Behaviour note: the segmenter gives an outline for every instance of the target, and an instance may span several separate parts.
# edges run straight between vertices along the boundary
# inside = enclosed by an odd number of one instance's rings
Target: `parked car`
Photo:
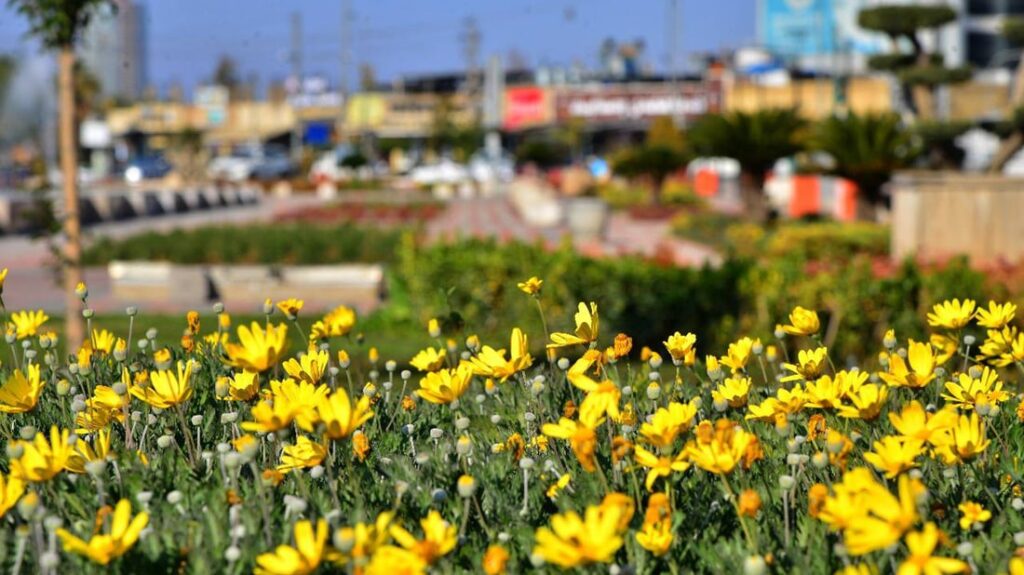
[[[287,149],[283,146],[277,145],[261,146],[257,144],[248,144],[234,147],[229,155],[213,158],[208,167],[208,175],[213,179],[226,180],[234,182],[244,181],[253,177],[253,171],[262,164],[268,163],[273,165],[265,168],[263,174],[272,174],[281,170],[285,164],[280,160],[281,156],[288,158]]]
[[[130,160],[123,171],[124,179],[129,183],[135,184],[145,180],[158,179],[163,178],[174,169],[161,155],[150,155],[148,156],[140,156]]]
[[[311,166],[309,177],[312,182],[316,184],[339,181],[350,177],[349,170],[344,164],[353,162],[347,158],[355,158],[356,155],[361,156],[351,144],[342,144],[329,151],[323,153]]]
[[[454,161],[448,158],[443,158],[439,162],[432,164],[419,166],[412,169],[409,175],[412,181],[419,185],[428,186],[440,184],[456,184],[468,181],[470,178],[469,170],[465,166]]]
[[[275,150],[270,153],[263,156],[250,171],[250,178],[254,180],[263,181],[267,181],[285,179],[291,178],[297,174],[298,168],[296,164],[287,153],[282,150]]]

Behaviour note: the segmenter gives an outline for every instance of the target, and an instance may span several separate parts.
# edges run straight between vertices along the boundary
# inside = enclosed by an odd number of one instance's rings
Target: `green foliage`
[[[870,202],[879,202],[881,186],[887,181],[894,170],[907,166],[913,159],[917,152],[908,131],[903,128],[900,118],[894,114],[878,114],[858,115],[852,113],[844,117],[832,117],[817,126],[812,142],[814,147],[831,155],[835,162],[833,172],[855,182]]]
[[[770,235],[764,246],[764,256],[772,258],[796,257],[807,260],[841,261],[859,255],[878,257],[884,257],[888,255],[890,244],[890,232],[888,226],[866,222],[851,223],[823,222],[804,223],[798,222],[780,226]]]
[[[685,151],[685,142],[683,133],[676,126],[674,121],[671,117],[661,116],[654,119],[648,129],[645,140],[645,145],[653,147],[662,147],[671,149],[681,153]]]
[[[1020,46],[1024,44],[1024,18],[1020,17],[1013,17],[1004,19],[1001,30],[1002,34],[1010,43]]]
[[[567,164],[571,158],[571,149],[562,142],[545,139],[529,139],[515,149],[515,157],[518,164],[536,164],[541,170]]]
[[[931,88],[943,85],[962,83],[970,79],[973,71],[968,67],[948,68],[937,65],[929,66],[916,66],[900,70],[898,74],[904,84],[912,86],[923,86]]]
[[[76,44],[92,17],[103,7],[116,8],[116,4],[108,0],[8,0],[9,7],[26,18],[29,25],[29,34],[39,39],[45,47],[53,49],[70,47]]]
[[[317,264],[359,262],[387,262],[392,258],[399,240],[400,232],[347,225],[322,227],[305,224],[209,227],[190,230],[177,230],[166,233],[151,232],[123,240],[102,238],[84,251],[83,262],[89,265],[105,264],[113,260],[156,260],[184,264],[240,263],[289,264]]]
[[[696,155],[730,157],[739,161],[744,171],[761,179],[778,159],[790,156],[804,149],[804,134],[807,124],[793,109],[769,109],[751,113],[743,112],[732,112],[724,115],[710,114],[702,117],[694,123],[687,133],[689,145]]]
[[[915,66],[918,62],[918,57],[913,54],[901,53],[872,54],[868,59],[868,66],[872,69],[876,70],[893,72]],[[941,54],[930,54],[926,56],[930,63],[938,66],[943,63],[943,58]]]
[[[957,16],[956,12],[949,6],[939,5],[890,4],[863,9],[858,13],[858,24],[863,28],[892,36],[911,36],[923,29],[937,28],[955,20]]]
[[[721,329],[731,323],[740,307],[735,287],[745,265],[731,262],[718,269],[683,269],[659,266],[632,258],[593,260],[579,256],[568,246],[552,251],[533,245],[515,243],[500,245],[491,241],[474,240],[453,245],[417,247],[411,242],[404,242],[399,264],[395,269],[398,281],[408,295],[410,308],[421,315],[422,320],[455,312],[468,323],[467,329],[485,331],[507,324],[511,318],[516,318],[517,325],[538,329],[535,303],[514,286],[533,274],[544,279],[543,291],[546,313],[553,317],[570,317],[579,301],[595,301],[600,309],[602,330],[627,332],[637,344],[658,345],[663,338],[683,325],[709,342],[718,342]],[[557,323],[552,329],[567,327]]]
[[[666,178],[671,174],[684,168],[688,161],[687,156],[677,148],[662,144],[646,144],[638,147],[622,149],[613,159],[612,164],[614,172],[627,177],[646,177],[650,179],[655,193],[656,201]]]
[[[362,153],[356,152],[346,156],[341,160],[340,165],[343,167],[351,169],[357,169],[367,165],[368,161],[366,157]]]

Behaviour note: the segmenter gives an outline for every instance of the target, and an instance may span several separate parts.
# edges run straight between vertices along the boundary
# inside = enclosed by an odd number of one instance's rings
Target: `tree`
[[[79,301],[75,287],[82,281],[81,258],[81,234],[78,203],[76,130],[75,125],[75,46],[94,15],[103,7],[117,8],[110,0],[8,0],[8,6],[27,19],[29,26],[29,34],[36,37],[46,48],[58,51],[59,83],[59,124],[60,158],[65,215],[64,228],[66,238],[63,256],[63,276],[66,300],[65,336],[69,350],[77,349],[85,337],[82,316],[78,313]]]
[[[732,112],[724,115],[714,114],[704,116],[697,120],[687,132],[687,142],[693,153],[698,156],[733,158],[740,163],[742,180],[741,187],[748,210],[758,214],[763,211],[763,186],[767,173],[779,159],[791,156],[803,150],[807,123],[792,108],[762,110],[755,112]]]
[[[856,183],[863,198],[871,207],[883,203],[882,188],[895,170],[908,166],[918,153],[911,134],[903,126],[899,116],[891,113],[858,115],[850,113],[844,117],[835,116],[819,123],[810,142],[813,148],[827,153],[834,159],[833,173]]]
[[[1024,145],[1024,52],[1019,57],[1010,103],[1013,110],[1006,127],[1006,132],[989,168],[989,172],[1000,173],[1005,166]],[[1008,18],[1003,24],[1002,33],[1009,43],[1017,47],[1024,47],[1024,18]]]
[[[214,84],[226,87],[231,98],[237,97],[237,93],[241,85],[241,79],[237,65],[234,59],[227,55],[221,55],[214,70],[211,80]]]
[[[957,19],[956,11],[946,5],[886,4],[861,10],[858,15],[858,23],[862,28],[886,35],[895,49],[892,53],[873,56],[869,61],[869,66],[876,70],[892,72],[898,78],[907,104],[911,112],[926,117],[934,116],[935,92],[939,86],[963,82],[970,78],[972,72],[967,67],[949,68],[944,66],[941,55],[932,53],[926,50],[919,36],[922,31],[939,28]],[[910,47],[909,54],[900,49],[901,41]]]
[[[619,153],[613,160],[613,167],[614,171],[627,177],[648,177],[651,182],[652,199],[655,204],[660,204],[664,184],[668,177],[686,166],[688,158],[684,153],[677,149],[661,144],[645,144],[639,147],[626,149]]]
[[[644,144],[639,147],[626,149],[617,154],[613,161],[614,171],[627,177],[645,177],[650,179],[653,203],[660,204],[665,181],[672,174],[685,167],[689,160],[683,136],[671,118],[666,116],[655,118],[648,129]]]

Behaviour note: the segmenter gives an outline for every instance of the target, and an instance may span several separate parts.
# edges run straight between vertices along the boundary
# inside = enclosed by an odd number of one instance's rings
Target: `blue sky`
[[[475,17],[482,35],[481,55],[520,53],[530,65],[564,65],[579,61],[593,67],[601,41],[607,36],[626,41],[642,37],[647,41],[647,60],[660,69],[667,64],[668,0],[351,0],[354,62],[372,64],[379,79],[390,79],[400,74],[461,69],[464,65],[459,35],[466,17]],[[162,88],[177,80],[189,88],[209,77],[219,54],[228,54],[237,61],[243,78],[255,74],[262,84],[287,76],[291,12],[300,11],[303,19],[305,70],[337,79],[340,67],[341,0],[140,0],[148,11],[150,81]],[[682,10],[681,50],[684,54],[740,46],[754,41],[755,0],[679,0]],[[24,23],[0,1],[0,52],[32,50],[23,42]]]

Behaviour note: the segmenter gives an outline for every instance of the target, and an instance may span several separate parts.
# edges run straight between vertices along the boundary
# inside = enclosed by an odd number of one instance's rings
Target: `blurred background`
[[[848,351],[855,351],[885,323],[920,331],[915,308],[894,319],[890,310],[909,302],[916,308],[948,295],[1017,297],[1024,238],[1024,154],[1024,2],[1009,0],[903,1],[857,0],[581,1],[337,0],[326,2],[128,0],[73,2],[6,1],[0,9],[0,264],[11,269],[3,295],[8,309],[41,309],[66,319],[68,339],[82,339],[76,283],[86,281],[91,311],[120,319],[126,306],[139,305],[155,324],[178,330],[182,312],[222,302],[237,313],[258,315],[265,298],[302,297],[314,314],[339,304],[355,307],[371,326],[394,331],[396,344],[429,317],[445,316],[453,330],[493,330],[526,316],[513,285],[531,275],[543,275],[555,310],[572,310],[578,299],[597,299],[613,325],[651,343],[676,329],[694,329],[711,342],[736,325],[766,335],[795,303],[823,310],[833,341],[842,322]]]

